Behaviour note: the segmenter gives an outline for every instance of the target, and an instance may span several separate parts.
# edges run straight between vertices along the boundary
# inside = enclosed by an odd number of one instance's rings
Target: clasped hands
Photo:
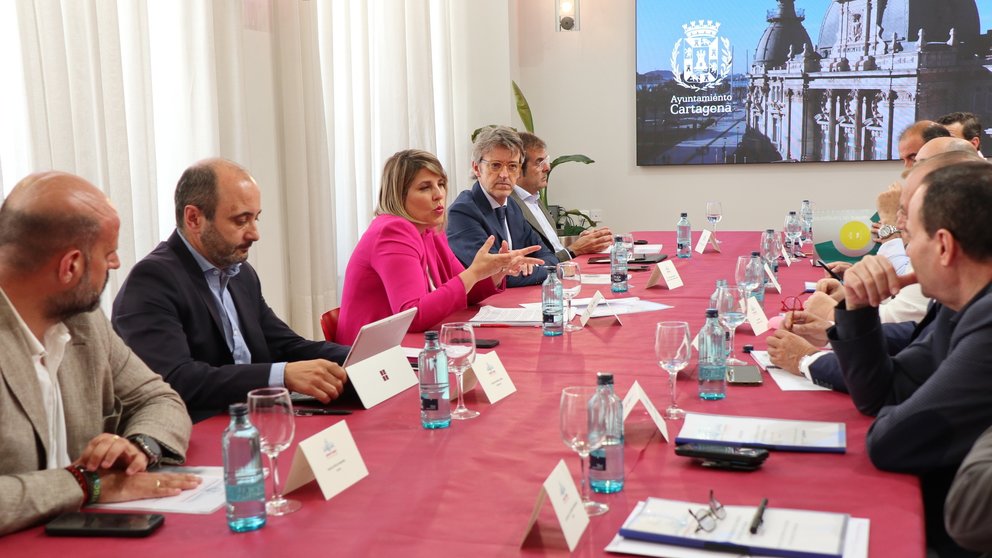
[[[129,440],[120,436],[108,433],[101,433],[89,442],[81,455],[73,464],[99,475],[101,488],[99,499],[100,503],[118,502],[178,495],[181,491],[196,488],[201,482],[200,477],[190,474],[162,473],[150,473],[146,471],[148,464],[147,456]]]

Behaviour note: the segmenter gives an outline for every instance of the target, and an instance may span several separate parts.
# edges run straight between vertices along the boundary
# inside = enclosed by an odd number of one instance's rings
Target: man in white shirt
[[[540,237],[544,246],[556,254],[559,261],[567,261],[578,255],[603,252],[610,245],[613,239],[612,232],[606,227],[585,230],[566,248],[557,235],[555,223],[547,210],[541,203],[539,197],[540,191],[546,189],[551,168],[546,143],[534,134],[523,132],[519,134],[524,147],[525,158],[521,173],[518,177],[511,198],[520,208],[526,220]]]

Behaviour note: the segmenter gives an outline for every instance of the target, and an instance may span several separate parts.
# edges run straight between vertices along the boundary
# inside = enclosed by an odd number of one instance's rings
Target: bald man
[[[195,476],[145,472],[159,463],[183,463],[192,426],[180,397],[125,346],[98,307],[110,270],[120,267],[116,251],[120,219],[102,192],[87,181],[69,174],[50,172],[29,176],[16,185],[0,209],[0,370],[0,536],[40,522],[59,513],[77,510],[85,504],[175,495],[200,483]]]
[[[244,401],[249,390],[265,387],[283,387],[315,397],[325,403],[341,396],[347,377],[341,364],[349,352],[347,346],[303,339],[278,318],[263,298],[258,274],[246,260],[251,246],[260,239],[257,223],[261,211],[259,185],[245,169],[230,161],[211,158],[188,167],[179,180],[175,194],[176,231],[133,268],[117,296],[113,306],[112,323],[125,342],[181,395],[195,421],[225,410],[230,403]]]

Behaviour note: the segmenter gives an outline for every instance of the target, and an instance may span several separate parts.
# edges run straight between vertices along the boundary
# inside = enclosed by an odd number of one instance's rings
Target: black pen
[[[817,263],[824,268],[827,273],[833,278],[843,284],[843,278],[840,276],[827,266],[827,264],[818,258]]]
[[[349,415],[353,412],[349,410],[333,409],[325,409],[303,408],[294,409],[295,416],[335,415]]]
[[[750,527],[750,534],[757,534],[759,527],[763,522],[763,516],[767,506],[768,502],[768,498],[763,498],[759,506],[756,510],[755,514],[752,520]]]

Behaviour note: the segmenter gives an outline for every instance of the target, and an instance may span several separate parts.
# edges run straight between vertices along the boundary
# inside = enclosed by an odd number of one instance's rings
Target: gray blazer
[[[165,462],[180,463],[184,461],[191,430],[191,422],[181,399],[163,380],[134,355],[112,329],[101,309],[71,318],[65,322],[71,336],[58,375],[64,405],[69,459],[78,458],[90,440],[102,432],[112,432],[124,437],[140,433],[151,436],[162,444]],[[46,469],[48,424],[35,371],[15,314],[5,297],[0,297],[0,426],[0,535],[31,526],[59,513],[79,509],[83,494],[72,474],[63,469]]]
[[[553,244],[548,237],[544,234],[544,230],[540,223],[531,211],[530,207],[526,203],[519,195],[515,189],[511,194],[510,199],[517,204],[526,220],[531,226],[537,235],[539,235],[544,245],[549,251],[553,249]],[[559,261],[567,261],[572,259],[571,253],[566,249],[555,251],[555,254]],[[548,222],[554,225],[554,222],[549,212],[542,205],[538,204]]]

